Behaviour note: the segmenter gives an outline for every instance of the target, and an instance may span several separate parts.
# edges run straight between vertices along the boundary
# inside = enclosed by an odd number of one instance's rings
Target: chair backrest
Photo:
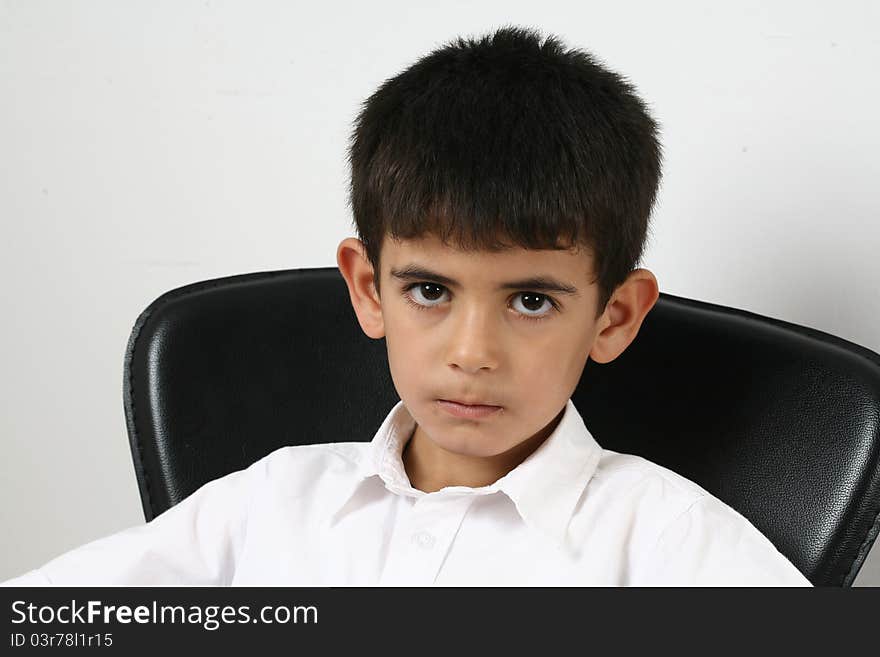
[[[880,355],[826,333],[739,310],[662,294],[630,347],[611,364],[588,361],[572,400],[599,443],[607,449],[641,455],[688,477],[747,517],[816,585],[850,586],[876,536],[880,506]],[[343,278],[335,266],[254,273],[199,282],[164,293],[141,313],[132,331],[124,362],[124,406],[131,449],[146,520],[154,518],[207,482],[244,467],[283,445],[370,440],[398,397],[390,377],[385,342],[364,336],[357,322]]]

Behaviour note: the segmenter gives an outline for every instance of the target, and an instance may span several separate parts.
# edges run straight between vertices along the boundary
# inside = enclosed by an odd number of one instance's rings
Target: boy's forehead
[[[387,235],[383,241],[381,256],[382,268],[385,272],[415,265],[439,270],[446,275],[448,268],[455,268],[460,275],[473,275],[481,278],[492,279],[508,272],[526,275],[545,274],[568,278],[579,287],[585,287],[592,271],[593,260],[589,250],[581,246],[566,250],[546,249],[528,249],[515,245],[499,250],[468,250],[459,248],[454,244],[444,244],[439,237],[429,235],[424,237],[405,239],[393,239]]]

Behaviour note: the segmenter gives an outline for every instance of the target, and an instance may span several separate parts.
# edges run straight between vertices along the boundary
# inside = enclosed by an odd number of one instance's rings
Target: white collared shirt
[[[76,548],[3,585],[69,585],[429,586],[810,585],[809,581],[745,518],[686,478],[642,458],[602,449],[593,438],[570,399],[559,423],[547,440],[517,467],[491,485],[477,488],[455,486],[428,493],[412,488],[402,464],[401,452],[416,423],[401,400],[392,408],[371,442],[347,442],[282,447],[246,468],[205,484],[190,496],[153,520]]]

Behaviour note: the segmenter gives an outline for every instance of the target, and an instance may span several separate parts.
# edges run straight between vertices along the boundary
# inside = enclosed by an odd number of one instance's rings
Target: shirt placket
[[[426,495],[416,500],[405,520],[399,524],[392,536],[387,562],[379,582],[379,586],[428,586],[433,584],[448,552],[451,548],[464,516],[473,500],[471,495],[448,496]]]

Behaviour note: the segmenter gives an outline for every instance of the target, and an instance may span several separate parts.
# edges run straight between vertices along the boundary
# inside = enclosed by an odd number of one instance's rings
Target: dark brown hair
[[[347,156],[351,167],[350,204],[356,228],[376,274],[375,285],[379,289],[380,251],[384,236],[406,239],[432,234],[459,248],[495,251],[512,245],[534,249],[566,249],[585,245],[594,257],[593,283],[598,281],[600,296],[596,317],[600,317],[613,293],[640,261],[661,176],[662,149],[657,137],[658,126],[631,84],[582,50],[566,49],[556,37],[542,38],[533,28],[505,27],[478,39],[457,38],[435,50],[385,82],[364,102],[354,124]]]

